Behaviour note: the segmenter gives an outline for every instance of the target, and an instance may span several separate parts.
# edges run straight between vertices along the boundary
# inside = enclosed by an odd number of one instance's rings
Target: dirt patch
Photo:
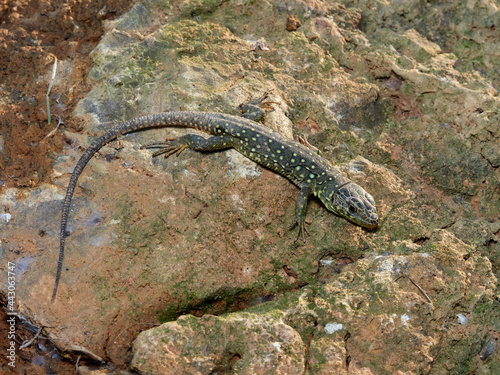
[[[103,32],[103,21],[117,17],[129,9],[137,0],[90,1],[40,0],[0,0],[0,172],[0,186],[34,186],[49,180],[53,161],[53,155],[65,145],[66,141],[62,132],[56,132],[51,138],[45,138],[57,125],[58,115],[67,127],[78,128],[79,124],[70,118],[74,105],[90,90],[85,80],[91,58],[89,54],[100,39]],[[60,361],[47,340],[39,339],[29,347],[17,352],[16,366],[13,373],[43,374],[47,373],[74,374],[74,365]],[[52,122],[48,125],[45,99],[52,66],[56,57],[59,62],[59,67],[55,85],[56,90],[52,90],[51,99]],[[36,333],[17,323],[16,347]],[[6,356],[8,345],[1,339],[0,369],[10,370]],[[0,333],[2,338],[7,337],[8,327],[6,315],[0,307]]]
[[[0,69],[1,79],[0,90],[3,103],[0,109],[0,186],[35,186],[49,179],[49,174],[53,160],[52,155],[64,146],[66,140],[60,132],[49,138],[45,138],[57,125],[58,115],[67,127],[78,128],[78,124],[71,119],[70,114],[74,106],[89,89],[85,79],[91,59],[89,54],[100,39],[103,32],[103,21],[114,18],[127,11],[137,0],[116,0],[106,1],[22,0],[18,1],[0,0]],[[56,57],[60,62],[55,86],[50,97],[51,103],[52,121],[48,126],[45,96],[47,91],[51,69]]]
[[[60,356],[51,343],[45,338],[43,333],[39,334],[38,338],[25,348],[21,350],[17,350],[23,343],[28,342],[36,336],[37,330],[35,327],[21,321],[19,317],[5,314],[4,309],[6,302],[0,294],[0,327],[0,353],[0,373],[44,375],[42,374],[59,374],[64,375],[75,374],[74,365],[68,362],[62,361]],[[9,357],[10,339],[9,335],[10,329],[10,325],[9,320],[16,320],[16,336],[15,341],[16,353],[15,368],[8,364],[13,362]]]

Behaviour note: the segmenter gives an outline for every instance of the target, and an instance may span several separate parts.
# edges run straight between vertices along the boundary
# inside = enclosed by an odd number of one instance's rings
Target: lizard
[[[78,179],[89,160],[105,145],[122,135],[141,130],[162,127],[177,127],[198,129],[213,135],[209,139],[199,135],[189,134],[143,146],[142,148],[158,149],[152,156],[179,154],[186,148],[204,152],[215,151],[232,148],[257,163],[284,176],[300,188],[296,203],[295,223],[291,228],[298,227],[296,242],[300,237],[305,243],[305,219],[308,200],[311,195],[317,197],[329,211],[367,229],[375,229],[378,225],[378,218],[375,201],[372,196],[361,187],[347,178],[327,161],[309,148],[300,143],[285,137],[278,132],[268,128],[255,121],[263,116],[263,102],[267,95],[267,91],[263,96],[240,106],[244,114],[240,116],[209,112],[174,111],[147,115],[127,121],[109,130],[92,142],[80,158],[72,172],[63,203],[60,233],[60,249],[55,282],[51,301],[55,299],[61,274],[64,257],[65,240],[68,235],[67,228],[71,202]]]

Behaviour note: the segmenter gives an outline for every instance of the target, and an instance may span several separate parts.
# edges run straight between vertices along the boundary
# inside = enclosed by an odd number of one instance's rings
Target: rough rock
[[[156,374],[175,373],[194,373],[207,374],[217,372],[224,372],[266,374],[275,373],[302,374],[305,364],[305,346],[298,332],[278,319],[280,311],[272,312],[268,314],[239,313],[221,318],[205,314],[201,319],[186,315],[173,322],[166,323],[161,326],[141,333],[133,344],[135,354],[131,367],[142,373]]]
[[[94,63],[87,78],[92,88],[72,115],[81,120],[81,132],[66,128],[67,146],[54,160],[52,182],[29,188],[0,187],[0,207],[12,217],[2,223],[0,258],[22,265],[17,296],[22,314],[45,328],[60,349],[71,351],[77,344],[123,367],[131,361],[139,373],[215,373],[407,374],[488,373],[500,372],[500,355],[497,342],[500,332],[499,155],[500,131],[499,66],[499,12],[494,0],[434,4],[416,0],[330,2],[289,0],[253,2],[228,1],[140,2],[120,18],[106,23],[107,32],[91,55]],[[177,158],[154,159],[139,145],[182,134],[184,130],[160,129],[128,135],[105,147],[81,175],[72,207],[64,270],[56,302],[49,303],[57,258],[60,205],[70,173],[82,151],[97,136],[122,121],[148,113],[181,109],[237,113],[237,105],[272,88],[273,109],[263,123],[290,137],[303,136],[344,173],[374,195],[382,225],[375,231],[366,231],[330,214],[314,200],[308,210],[310,236],[306,244],[294,244],[294,235],[286,230],[293,220],[297,190],[290,182],[231,151],[203,155],[187,150]],[[285,30],[288,15],[296,15],[303,25],[293,33]],[[165,324],[137,335],[147,322]],[[268,49],[255,48],[264,39]],[[132,352],[127,351],[136,336]]]

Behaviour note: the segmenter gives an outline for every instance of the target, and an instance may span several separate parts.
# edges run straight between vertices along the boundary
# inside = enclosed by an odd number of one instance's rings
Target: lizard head
[[[318,195],[319,199],[323,202],[327,209],[365,228],[372,229],[378,226],[378,217],[375,202],[372,196],[359,186],[346,179],[342,184],[334,180],[328,182]]]

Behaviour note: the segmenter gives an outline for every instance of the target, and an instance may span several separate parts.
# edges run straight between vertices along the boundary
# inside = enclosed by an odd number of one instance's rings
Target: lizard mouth
[[[365,221],[361,224],[363,227],[371,230],[377,228],[379,224],[378,216],[375,215],[373,218],[373,216],[365,219],[367,220]]]

